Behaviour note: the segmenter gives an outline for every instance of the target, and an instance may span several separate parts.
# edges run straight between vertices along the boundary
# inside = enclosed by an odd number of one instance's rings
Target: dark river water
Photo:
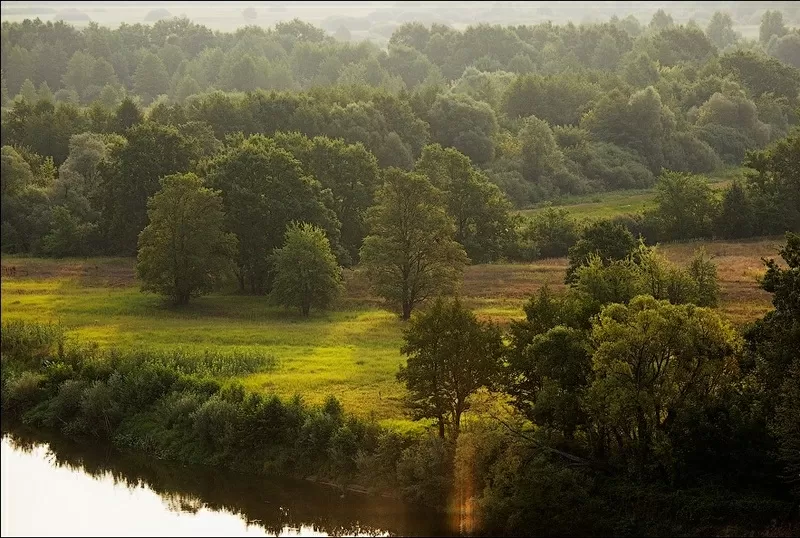
[[[8,431],[4,425],[2,440],[2,473],[0,531],[1,535],[58,536],[376,536],[399,535],[441,536],[452,533],[446,517],[391,500],[352,493],[341,494],[337,489],[308,482],[251,476],[205,467],[174,464],[135,454],[121,453],[110,447],[74,443],[45,433],[15,428]]]

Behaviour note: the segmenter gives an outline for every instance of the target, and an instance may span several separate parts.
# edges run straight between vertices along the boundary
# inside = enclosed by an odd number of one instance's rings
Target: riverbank
[[[359,490],[367,496],[346,493],[345,497],[393,497],[415,506],[426,506],[446,512],[450,528],[469,533],[502,534],[510,523],[504,519],[505,505],[525,499],[525,509],[542,515],[542,531],[551,534],[696,535],[715,534],[791,536],[797,528],[796,508],[791,498],[777,491],[730,490],[711,484],[680,490],[629,481],[623,477],[576,468],[536,450],[537,445],[510,433],[492,421],[477,422],[462,432],[456,444],[427,434],[401,434],[371,421],[348,415],[336,398],[328,398],[323,405],[306,405],[299,397],[287,401],[246,390],[222,370],[212,368],[216,361],[155,353],[111,351],[68,341],[57,327],[4,322],[2,333],[2,419],[17,419],[30,427],[51,429],[85,444],[108,443],[125,452],[145,455],[146,459],[182,466],[180,472],[191,474],[195,465],[262,477],[278,475],[327,482],[345,492]],[[532,491],[504,490],[499,484],[522,463]],[[257,367],[258,359],[240,360],[238,369]],[[486,498],[485,485],[494,482],[494,492]]]

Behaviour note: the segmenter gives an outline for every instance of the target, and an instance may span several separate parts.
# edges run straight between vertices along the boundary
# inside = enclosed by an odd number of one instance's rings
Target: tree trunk
[[[310,306],[309,304],[308,304],[303,304],[301,307],[302,316],[307,318],[308,316],[309,318]]]
[[[464,410],[458,409],[456,409],[454,417],[454,438],[457,438],[460,432],[460,422],[463,411]]]
[[[446,438],[445,437],[445,427],[444,420],[442,416],[439,416],[438,418],[439,436],[442,439]]]
[[[406,321],[410,319],[412,308],[412,306],[409,301],[404,301],[402,307],[402,320]]]

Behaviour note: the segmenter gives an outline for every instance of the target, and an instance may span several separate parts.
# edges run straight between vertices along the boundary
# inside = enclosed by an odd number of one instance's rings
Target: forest
[[[755,38],[744,37],[731,13],[716,10],[706,23],[676,23],[667,4],[644,22],[629,14],[591,23],[475,24],[459,29],[441,23],[403,22],[380,44],[296,19],[220,32],[181,16],[115,27],[32,19],[2,22],[2,416],[82,440],[100,439],[166,460],[301,477],[311,474],[458,515],[461,533],[485,535],[793,535],[800,530],[800,12],[765,8]],[[570,210],[569,200],[603,200],[610,196],[646,202],[586,218]],[[725,266],[721,243],[752,251],[745,265]],[[529,268],[519,291],[508,275]]]

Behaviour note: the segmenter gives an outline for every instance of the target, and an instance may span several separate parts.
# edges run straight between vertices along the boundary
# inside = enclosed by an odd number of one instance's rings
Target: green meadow
[[[275,367],[239,379],[248,388],[290,397],[298,393],[308,403],[321,403],[329,394],[338,397],[348,411],[378,420],[384,425],[405,429],[421,426],[409,420],[403,409],[404,388],[394,377],[404,358],[400,353],[404,323],[368,291],[367,283],[358,271],[346,271],[344,295],[329,312],[312,312],[310,319],[303,319],[298,312],[269,305],[267,298],[226,292],[193,299],[187,307],[174,308],[157,296],[140,292],[134,271],[134,260],[125,258],[67,259],[59,260],[3,256],[2,318],[61,323],[69,335],[107,347],[150,350],[182,350],[190,353],[243,351],[273,356]],[[543,285],[562,289],[566,259],[560,258],[521,264],[487,264],[467,267],[461,288],[462,300],[482,318],[504,325],[523,316],[522,306],[527,298]],[[769,295],[757,287],[756,278],[762,270],[761,257],[776,256],[780,237],[746,242],[695,242],[664,245],[665,256],[679,264],[687,263],[696,247],[704,246],[718,265],[722,311],[737,325],[761,315],[770,308]]]
[[[649,189],[632,189],[563,197],[554,201],[541,204],[534,207],[517,211],[517,213],[526,216],[530,216],[549,207],[566,209],[575,218],[580,221],[612,218],[620,215],[637,213],[654,207],[656,191],[653,187]],[[711,186],[715,191],[720,191],[729,185],[733,179],[742,175],[742,169],[734,168],[721,170],[708,178]]]

